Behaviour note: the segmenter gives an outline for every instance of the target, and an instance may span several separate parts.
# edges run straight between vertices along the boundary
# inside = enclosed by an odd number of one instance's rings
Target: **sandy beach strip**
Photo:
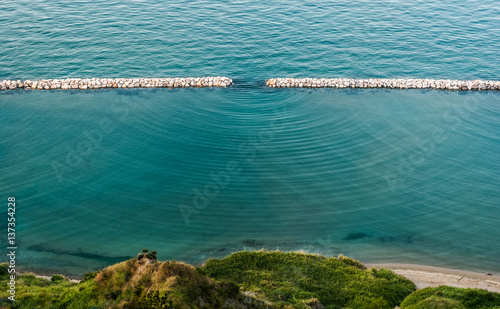
[[[40,275],[34,274],[37,279],[38,278],[41,278],[51,281],[51,276]],[[69,277],[62,276],[68,279],[68,281],[72,282],[73,283],[77,283],[81,282],[81,280],[68,278]],[[29,274],[33,274],[34,273],[24,273],[23,275]]]
[[[491,292],[495,292],[500,293],[500,276],[497,274],[488,275],[487,273],[482,273],[444,268],[431,266],[408,264],[378,263],[376,264],[364,264],[368,267],[374,267],[378,269],[383,268],[388,269],[410,280],[415,283],[417,289],[428,287],[435,287],[443,285],[462,288],[468,288],[485,289]]]

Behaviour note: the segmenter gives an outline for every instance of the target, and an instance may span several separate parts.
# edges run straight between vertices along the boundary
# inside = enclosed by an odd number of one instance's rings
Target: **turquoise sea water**
[[[226,89],[135,89],[84,91],[0,91],[0,191],[6,202],[0,213],[6,219],[7,196],[17,197],[18,268],[76,275],[134,256],[142,247],[157,250],[161,259],[173,259],[196,263],[241,249],[302,250],[330,255],[344,254],[368,262],[405,262],[493,272],[500,272],[500,124],[500,94],[496,92],[455,92],[408,90],[349,89],[345,90],[268,89],[263,80],[272,77],[374,77],[484,79],[500,80],[499,36],[500,10],[494,1],[440,1],[405,3],[398,1],[370,2],[280,1],[269,3],[239,1],[162,3],[157,1],[38,2],[8,1],[0,3],[0,79],[79,77],[160,77],[222,75],[232,77],[236,85]],[[0,237],[2,252],[6,246],[6,237]]]

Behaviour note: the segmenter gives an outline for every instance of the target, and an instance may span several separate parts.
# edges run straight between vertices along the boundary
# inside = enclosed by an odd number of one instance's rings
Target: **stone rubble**
[[[22,81],[4,80],[0,82],[0,90],[25,89],[47,90],[62,89],[64,90],[75,89],[85,90],[90,89],[113,88],[173,88],[196,87],[202,88],[205,87],[226,87],[233,84],[232,80],[227,77],[218,77],[203,77],[195,78],[191,77],[185,78],[118,78],[114,79],[98,78],[82,79],[78,78],[56,79],[47,79],[35,81],[29,80]]]
[[[403,89],[430,89],[453,90],[459,90],[463,91],[470,90],[500,90],[500,81],[494,81],[478,80],[470,81],[452,80],[420,79],[359,79],[337,78],[304,78],[300,79],[292,78],[275,78],[265,81],[268,86],[274,88],[380,88]]]
[[[233,81],[227,77],[218,77],[180,78],[120,78],[112,79],[100,78],[82,79],[78,78],[56,79],[47,79],[35,81],[29,80],[22,81],[4,80],[0,82],[0,90],[25,89],[48,90],[62,89],[63,90],[78,89],[82,90],[108,88],[175,88],[196,87],[200,88],[207,87],[225,87],[233,85]],[[423,79],[359,79],[337,78],[304,78],[300,79],[292,78],[274,78],[266,81],[267,86],[274,88],[379,88],[402,89],[426,89],[459,90],[463,91],[470,90],[500,90],[500,81],[474,80],[475,81]]]

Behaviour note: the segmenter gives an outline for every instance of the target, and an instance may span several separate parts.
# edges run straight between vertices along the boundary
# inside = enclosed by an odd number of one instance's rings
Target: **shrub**
[[[52,283],[53,282],[56,282],[65,280],[65,278],[61,275],[53,275],[51,278]]]
[[[88,272],[84,273],[82,281],[87,281],[92,280],[96,277],[98,272],[96,271],[94,272]]]
[[[156,290],[157,291],[152,291],[147,294],[147,296],[142,299],[138,301],[140,308],[174,308],[173,305],[172,301],[170,300],[165,292],[161,292]]]
[[[404,307],[404,308],[413,309],[428,309],[432,308],[445,309],[466,309],[466,307],[462,305],[459,301],[447,298],[440,297],[435,295],[433,295],[423,300],[422,300],[416,304],[408,307]]]
[[[492,308],[500,305],[500,294],[478,289],[467,289],[443,286],[433,288],[429,287],[417,291],[408,296],[401,304],[401,308],[413,309],[422,308],[440,308],[467,308],[473,309]]]
[[[0,266],[0,279],[3,279],[9,277],[8,268],[9,263],[1,263]]]

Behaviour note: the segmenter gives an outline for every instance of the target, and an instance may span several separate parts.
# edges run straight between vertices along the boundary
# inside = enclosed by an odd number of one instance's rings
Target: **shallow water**
[[[281,2],[262,4],[251,2],[182,2],[168,4],[152,1],[83,3],[60,1],[45,3],[0,3],[0,39],[0,79],[67,77],[189,76],[224,75],[233,78],[236,86],[225,89],[135,89],[84,91],[0,91],[0,179],[1,197],[17,196],[18,268],[77,275],[125,259],[145,247],[159,252],[160,259],[173,259],[196,263],[243,249],[305,250],[330,255],[345,254],[366,262],[404,262],[485,271],[500,271],[499,227],[500,223],[500,95],[496,92],[449,92],[424,90],[328,89],[270,89],[263,86],[264,78],[279,76],[378,77],[499,79],[498,53],[500,38],[491,34],[498,29],[499,10],[494,1],[401,3]],[[0,248],[6,248],[6,237],[0,237]],[[209,198],[199,196],[205,190]]]

